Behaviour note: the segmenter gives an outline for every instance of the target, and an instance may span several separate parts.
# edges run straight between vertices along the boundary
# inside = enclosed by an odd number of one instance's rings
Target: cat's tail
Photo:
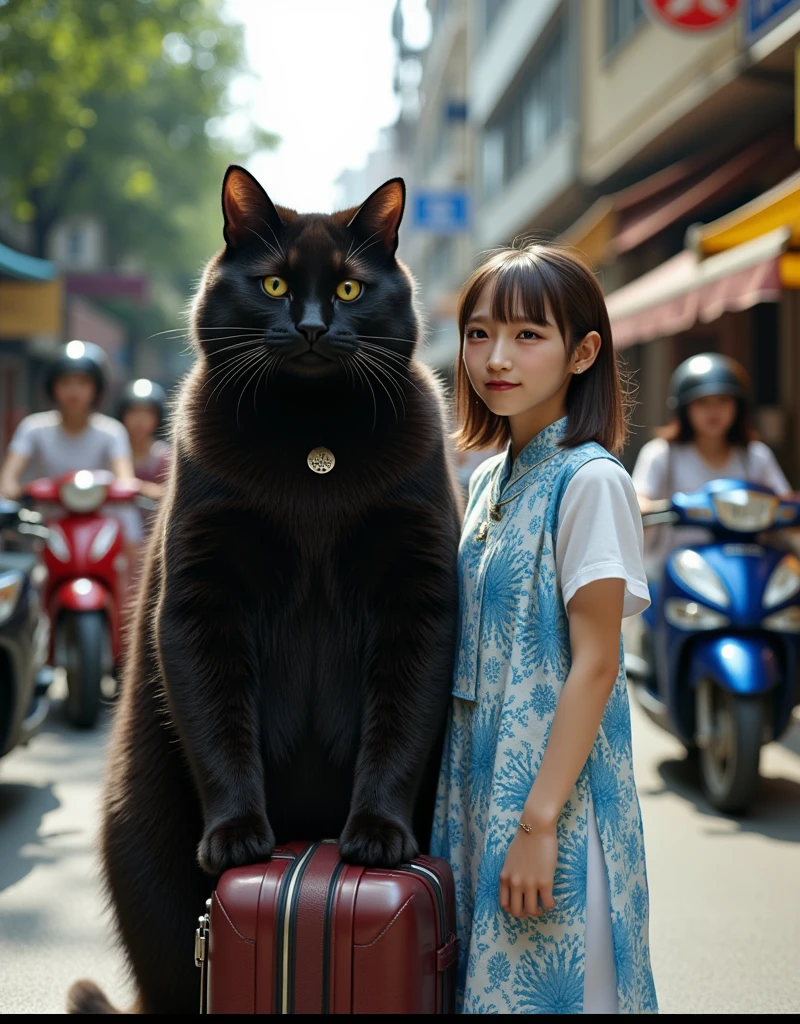
[[[95,983],[88,980],[79,980],[72,985],[67,996],[67,1013],[72,1014],[108,1014],[135,1013],[140,1012],[136,1006],[128,1011],[120,1010],[113,1006],[102,991]]]

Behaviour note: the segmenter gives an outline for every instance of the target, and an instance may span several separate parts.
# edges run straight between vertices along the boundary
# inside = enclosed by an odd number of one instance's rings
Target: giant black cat
[[[209,263],[192,311],[197,357],[174,412],[172,477],[144,571],[111,747],[102,832],[103,867],[115,918],[139,993],[134,1012],[196,1013],[199,980],[190,955],[195,922],[218,875],[227,868],[268,858],[276,844],[293,839],[339,837],[342,857],[359,864],[393,866],[413,856],[428,840],[441,732],[450,690],[457,602],[456,562],[459,522],[456,491],[446,455],[442,402],[434,379],[413,356],[419,331],[410,276],[395,255],[405,196],[402,180],[387,181],[360,208],[329,215],[302,215],[275,205],[244,169],[230,167],[223,186],[225,248]],[[79,982],[69,995],[71,1012],[116,1012],[93,983]]]

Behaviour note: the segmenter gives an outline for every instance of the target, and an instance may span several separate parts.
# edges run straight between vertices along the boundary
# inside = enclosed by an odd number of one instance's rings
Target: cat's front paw
[[[227,869],[259,862],[269,859],[275,847],[275,837],[265,815],[254,814],[245,817],[216,820],[207,826],[198,848],[198,862],[203,870],[213,876],[219,876]]]
[[[409,827],[399,820],[366,813],[356,813],[351,815],[339,839],[339,848],[340,856],[345,862],[368,867],[392,868],[410,860],[418,854],[419,850],[414,836]]]

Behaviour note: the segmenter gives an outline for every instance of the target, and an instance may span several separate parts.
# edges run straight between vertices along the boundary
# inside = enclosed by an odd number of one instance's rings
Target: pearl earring
[[[580,366],[576,367],[576,368],[575,372],[579,374],[583,372],[583,368]]]

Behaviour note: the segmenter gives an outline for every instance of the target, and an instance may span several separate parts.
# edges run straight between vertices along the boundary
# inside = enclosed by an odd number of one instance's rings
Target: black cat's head
[[[195,337],[208,362],[228,388],[272,386],[280,381],[342,383],[354,388],[371,376],[387,384],[400,375],[412,354],[418,331],[410,274],[396,258],[398,231],[404,208],[405,187],[401,178],[392,179],[373,192],[360,207],[329,215],[300,213],[274,205],[259,183],[243,168],[231,165],[225,176],[222,193],[225,247],[209,265],[194,310]]]

